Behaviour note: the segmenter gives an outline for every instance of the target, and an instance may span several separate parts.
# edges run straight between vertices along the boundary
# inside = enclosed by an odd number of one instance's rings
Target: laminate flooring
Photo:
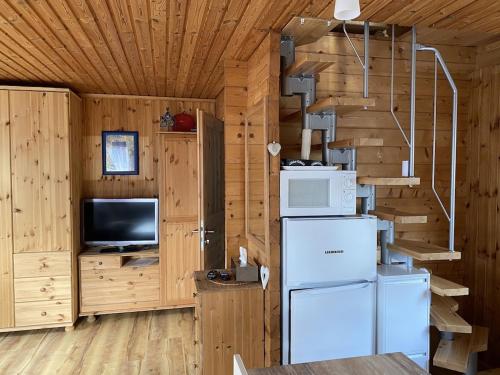
[[[49,375],[59,374],[84,375],[118,374],[122,375],[135,374],[149,374],[190,375],[195,373],[195,355],[193,309],[182,309],[106,315],[99,316],[95,322],[90,323],[83,319],[78,320],[74,331],[66,332],[62,329],[37,330],[0,334],[0,375],[18,374]]]

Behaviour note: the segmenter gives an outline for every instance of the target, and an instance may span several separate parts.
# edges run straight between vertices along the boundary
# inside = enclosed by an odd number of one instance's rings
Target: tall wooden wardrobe
[[[79,234],[80,179],[79,155],[81,135],[81,99],[68,89],[56,89],[0,86],[0,332],[4,331],[56,327],[72,327],[77,317],[78,309],[76,260],[80,245]]]

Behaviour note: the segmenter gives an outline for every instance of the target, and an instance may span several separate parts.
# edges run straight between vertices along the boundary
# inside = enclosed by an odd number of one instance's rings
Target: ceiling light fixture
[[[360,7],[359,0],[336,0],[334,10],[334,18],[338,20],[351,20],[357,18],[360,14]]]

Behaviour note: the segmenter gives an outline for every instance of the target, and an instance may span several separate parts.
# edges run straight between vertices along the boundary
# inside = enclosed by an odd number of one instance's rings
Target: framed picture
[[[139,175],[139,161],[138,138],[138,132],[134,131],[102,131],[102,153],[103,175]]]

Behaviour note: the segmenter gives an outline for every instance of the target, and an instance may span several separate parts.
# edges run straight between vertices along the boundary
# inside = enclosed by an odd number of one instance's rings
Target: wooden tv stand
[[[158,248],[150,248],[143,250],[132,252],[101,253],[99,249],[94,249],[82,251],[79,256],[80,290],[80,316],[89,316],[91,321],[94,315],[114,313],[163,309],[194,306],[194,302],[186,304],[160,304],[160,254]]]

